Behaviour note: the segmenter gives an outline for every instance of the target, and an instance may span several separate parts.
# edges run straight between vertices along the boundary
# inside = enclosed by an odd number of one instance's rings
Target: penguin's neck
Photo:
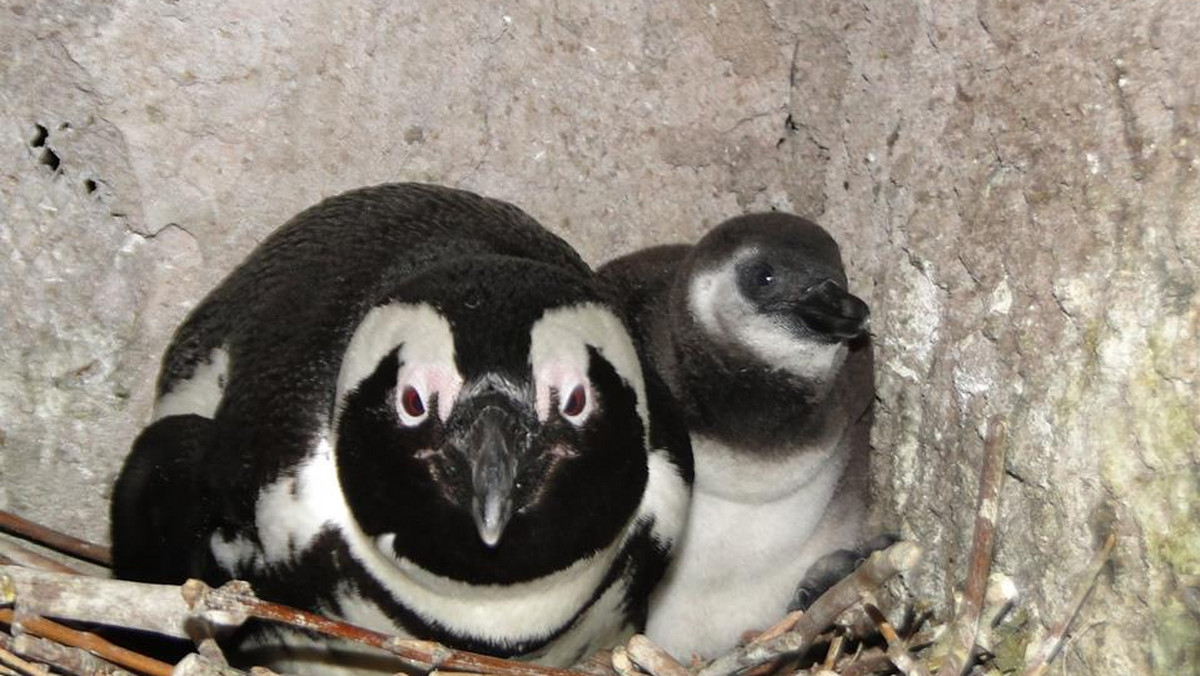
[[[787,452],[793,440],[819,436],[831,417],[829,402],[829,382],[805,378],[756,362],[751,356],[730,351],[698,337],[698,328],[693,324],[687,332],[675,335],[676,377],[672,380],[680,386],[675,395],[682,403],[690,430],[707,438],[725,442],[769,456]]]

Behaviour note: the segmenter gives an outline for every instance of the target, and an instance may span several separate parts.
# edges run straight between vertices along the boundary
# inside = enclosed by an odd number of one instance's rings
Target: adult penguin
[[[394,183],[352,191],[311,206],[276,231],[195,308],[177,331],[163,359],[153,420],[138,437],[116,485],[112,507],[114,571],[122,578],[159,582],[248,580],[261,597],[334,616],[381,632],[436,640],[457,648],[565,665],[618,641],[645,622],[648,593],[662,574],[686,514],[691,468],[687,436],[662,385],[641,364],[633,339],[592,273],[568,245],[511,204],[446,187]],[[276,627],[255,626],[241,638],[240,648],[289,646],[271,662],[289,673],[332,673],[333,665],[394,670],[397,665],[349,659],[347,647]]]

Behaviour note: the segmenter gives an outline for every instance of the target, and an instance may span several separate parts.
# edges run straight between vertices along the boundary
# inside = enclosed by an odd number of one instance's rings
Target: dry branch
[[[892,625],[878,608],[872,604],[866,604],[865,609],[867,614],[877,626],[888,645],[887,656],[895,667],[907,676],[929,676],[929,671],[924,665],[914,659],[910,653],[906,642],[900,638]]]
[[[426,671],[444,668],[480,674],[494,674],[498,676],[582,676],[578,672],[530,663],[520,662],[453,649],[432,641],[399,638],[304,611],[261,600],[254,596],[245,583],[230,583],[214,590],[198,580],[192,580],[183,586],[183,596],[194,613],[209,618],[215,612],[220,618],[229,614],[267,620],[375,647],[391,653],[410,666]]]
[[[225,665],[196,653],[191,653],[183,658],[174,668],[171,676],[247,676],[246,672]]]
[[[835,621],[841,613],[860,599],[863,594],[877,589],[894,576],[912,568],[920,558],[921,550],[916,544],[908,541],[901,541],[884,550],[873,553],[852,575],[837,583],[816,600],[791,631],[771,640],[761,643],[753,643],[716,659],[701,671],[699,676],[727,676],[784,656],[799,655],[812,645],[815,638]]]
[[[994,417],[989,421],[980,481],[972,547],[965,589],[957,615],[944,638],[943,649],[945,655],[937,676],[960,676],[968,665],[975,641],[983,599],[991,564],[1000,493],[1004,473],[1006,450],[1006,435],[999,417]]]
[[[18,623],[16,615],[12,610],[0,609],[0,624],[19,625],[22,631],[59,643],[85,650],[109,661],[132,670],[156,676],[170,676],[172,666],[165,663],[116,645],[96,635],[86,632],[81,632],[40,617],[21,615]]]
[[[49,676],[50,671],[47,666],[27,661],[17,655],[0,646],[0,663],[14,669],[19,673],[31,676]]]
[[[110,549],[29,521],[9,512],[0,510],[0,529],[68,555],[110,568],[112,564]]]
[[[654,643],[644,635],[636,634],[629,639],[626,646],[626,650],[630,659],[644,671],[652,676],[691,676],[690,672],[663,649]]]
[[[611,658],[612,666],[620,676],[640,676],[624,646],[616,646],[611,653]]]
[[[41,616],[68,619],[149,631],[178,638],[189,638],[183,627],[190,613],[177,586],[145,584],[36,570],[14,566],[0,566],[0,574],[8,576],[16,585],[17,606],[24,612]]]
[[[130,672],[91,654],[83,650],[26,634],[14,638],[12,642],[12,650],[23,657],[52,665],[56,668],[78,676],[133,676]]]
[[[51,571],[70,574],[81,574],[79,571],[67,565],[4,539],[0,539],[0,564],[5,565],[11,564]]]
[[[1040,648],[1023,672],[1023,676],[1042,676],[1061,649],[1066,636],[1085,601],[1094,587],[1097,577],[1108,561],[1116,542],[1115,535],[1110,533],[1101,547],[1094,555],[1085,571],[1084,577],[1072,598],[1066,616],[1051,630]]]

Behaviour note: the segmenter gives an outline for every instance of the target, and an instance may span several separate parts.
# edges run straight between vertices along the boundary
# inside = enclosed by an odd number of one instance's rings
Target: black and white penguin
[[[627,316],[648,348],[649,360],[682,406],[689,427],[695,461],[695,481],[688,523],[667,576],[652,598],[647,634],[679,658],[712,657],[733,647],[745,630],[765,628],[782,617],[797,596],[799,606],[838,577],[829,564],[844,561],[852,567],[867,503],[866,486],[871,408],[874,396],[867,304],[849,292],[838,245],[822,227],[796,216],[774,213],[743,216],[721,223],[693,246],[658,246],[612,261],[599,272],[624,300]]]
[[[649,592],[661,576],[685,520],[692,469],[686,429],[663,384],[644,369],[630,334],[593,273],[568,245],[511,204],[435,185],[393,184],[347,192],[302,212],[270,236],[189,314],[164,356],[153,420],[138,437],[116,485],[112,506],[114,571],[122,578],[173,583],[194,576],[215,584],[234,578],[250,581],[260,597],[332,615],[378,631],[436,640],[458,648],[563,666],[615,642],[644,624]],[[335,673],[330,662],[345,663],[342,647],[262,627],[243,646],[285,644],[291,647],[274,665],[291,673]]]

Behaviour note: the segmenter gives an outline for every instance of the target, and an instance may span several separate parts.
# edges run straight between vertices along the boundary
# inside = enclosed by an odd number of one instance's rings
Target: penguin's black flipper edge
[[[190,577],[201,577],[205,567],[200,552],[208,552],[200,541],[211,533],[209,494],[203,487],[210,472],[203,464],[213,439],[214,421],[197,415],[176,415],[158,420],[143,430],[135,442],[114,487],[111,516],[112,530],[113,572],[120,579],[169,584],[181,583]]]
[[[788,606],[788,612],[799,610],[806,610],[821,596],[833,586],[852,573],[873,553],[889,547],[902,539],[897,535],[891,534],[884,534],[875,537],[856,548],[835,550],[817,560],[807,571],[798,585]]]

